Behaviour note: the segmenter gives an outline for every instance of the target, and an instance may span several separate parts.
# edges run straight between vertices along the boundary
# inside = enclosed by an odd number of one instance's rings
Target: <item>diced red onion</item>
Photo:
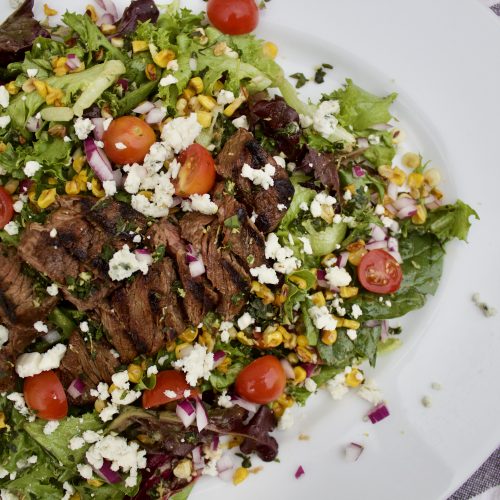
[[[281,364],[285,373],[286,377],[290,379],[294,379],[295,378],[295,374],[293,368],[290,363],[286,358],[281,358],[280,361]]]
[[[316,273],[317,275],[317,279],[321,280],[325,280],[326,276],[326,271],[322,269],[317,269]]]
[[[416,214],[417,210],[416,206],[408,205],[408,206],[398,211],[397,216],[400,219],[404,219],[412,216]]]
[[[116,184],[117,189],[118,188],[120,188],[123,186],[124,180],[122,172],[119,170],[113,170],[113,178]]]
[[[387,241],[387,247],[389,251],[396,252],[399,250],[399,245],[398,240],[394,237],[389,237]]]
[[[102,149],[97,147],[94,140],[88,137],[84,142],[84,147],[88,163],[98,178],[102,181],[114,180],[113,170],[110,162]]]
[[[329,283],[325,280],[317,280],[317,283],[319,287],[324,288],[330,288],[330,287]]]
[[[33,184],[33,180],[29,179],[25,179],[21,181],[19,185],[19,192],[23,194],[28,192],[32,184]]]
[[[102,468],[96,471],[96,473],[107,482],[110,484],[115,484],[121,481],[122,479],[118,472],[111,470],[111,461],[104,459]]]
[[[297,479],[301,477],[301,476],[305,474],[305,472],[302,466],[300,465],[295,473],[295,478]]]
[[[57,342],[61,337],[60,333],[56,330],[50,330],[47,334],[43,336],[43,340],[46,342],[51,344]]]
[[[91,120],[94,126],[93,134],[95,139],[99,141],[103,140],[104,131],[105,133],[104,126],[104,118],[92,118]]]
[[[372,129],[380,131],[388,130],[392,127],[388,124],[384,123],[379,123],[381,124],[376,124],[371,126]]]
[[[180,206],[183,200],[182,198],[178,196],[174,196],[173,199],[173,201],[171,207]]]
[[[391,182],[390,181],[387,187],[387,194],[390,199],[395,200],[397,199],[398,191],[398,187],[395,183]]]
[[[341,252],[337,262],[337,266],[340,268],[344,268],[346,265],[348,261],[349,252]]]
[[[216,467],[218,472],[221,473],[232,469],[234,464],[233,460],[230,454],[230,453],[225,452],[217,462]]]
[[[213,438],[211,446],[212,450],[215,451],[218,449],[219,445],[219,436],[217,435],[216,434]]]
[[[196,446],[192,451],[193,465],[195,470],[199,470],[204,468],[205,464],[204,460],[202,456],[201,446]]]
[[[67,390],[67,392],[71,397],[75,399],[82,395],[83,394],[85,390],[85,385],[84,383],[81,379],[77,378],[72,381]]]
[[[151,111],[154,107],[153,103],[149,101],[144,101],[144,102],[140,104],[135,108],[132,110],[134,113],[141,114],[146,114]]]
[[[315,369],[316,369],[316,365],[311,363],[304,363],[300,366],[306,371],[306,377],[311,377]]]
[[[427,209],[433,210],[437,208],[441,205],[441,203],[434,195],[430,195],[423,200],[423,201]]]
[[[79,68],[81,66],[81,62],[79,58],[74,54],[68,54],[67,57],[66,65],[70,70],[74,70]]]
[[[384,419],[390,415],[389,411],[385,403],[380,403],[380,404],[374,407],[367,415],[371,422],[374,424]]]
[[[135,250],[136,259],[140,262],[144,262],[149,266],[151,266],[153,262],[153,258],[149,250],[147,249],[139,249]]]
[[[99,25],[113,25],[115,21],[115,19],[111,13],[105,12],[99,19]]]
[[[371,236],[373,240],[378,241],[382,241],[386,239],[387,237],[387,229],[384,228],[375,224],[371,224]]]
[[[348,462],[353,462],[357,461],[362,452],[363,452],[364,448],[362,445],[355,443],[351,442],[350,444],[346,446],[345,451],[345,457]]]
[[[113,20],[111,24],[117,19],[118,19],[118,12],[116,6],[112,0],[96,0],[97,5],[107,13],[111,15],[113,18]]]
[[[387,340],[388,336],[388,323],[386,320],[382,320],[381,323],[381,336],[380,338],[382,342],[385,342]]]
[[[151,124],[156,124],[161,122],[165,117],[167,113],[166,109],[162,107],[163,108],[159,108],[155,107],[149,111],[145,119],[146,123]]]
[[[388,251],[388,252],[400,265],[403,261],[403,260],[399,252],[400,251]]]
[[[386,204],[384,208],[389,212],[394,215],[398,214],[397,213],[397,210],[394,208],[392,204]]]
[[[235,404],[245,409],[250,412],[255,413],[258,411],[260,405],[248,401],[238,396],[231,396],[231,401]]]
[[[379,326],[380,322],[379,320],[368,320],[363,324],[368,328],[373,328]]]
[[[366,172],[362,167],[358,165],[354,165],[352,169],[353,174],[354,176],[359,178],[365,176]]]
[[[416,207],[416,202],[413,198],[406,196],[402,196],[398,198],[392,203],[392,204],[396,210],[400,211],[400,210],[408,207],[409,206]]]
[[[384,241],[372,241],[368,242],[365,246],[366,250],[370,250],[368,251],[379,249],[386,249],[387,247],[387,241],[383,240]]]
[[[26,128],[28,131],[33,133],[39,130],[41,126],[41,119],[34,117],[30,117],[26,122]]]
[[[226,354],[223,350],[219,350],[214,353],[214,367],[216,367],[220,365],[224,360],[226,358]]]
[[[198,431],[201,432],[208,424],[208,416],[205,408],[203,404],[199,398],[196,398],[196,422]]]
[[[365,148],[369,147],[369,143],[367,139],[362,137],[357,139],[357,144],[358,148]]]
[[[128,80],[123,78],[121,78],[117,80],[117,85],[120,85],[122,88],[125,93],[128,90],[129,84]]]
[[[182,422],[186,428],[193,424],[196,417],[195,409],[192,405],[189,400],[185,399],[177,404],[176,410],[176,414]]]
[[[190,262],[189,265],[189,269],[191,276],[191,277],[195,278],[204,274],[206,270],[203,262],[201,259],[194,262]]]
[[[399,231],[399,223],[395,220],[391,220],[390,224],[391,225],[387,228],[394,233],[395,233]]]

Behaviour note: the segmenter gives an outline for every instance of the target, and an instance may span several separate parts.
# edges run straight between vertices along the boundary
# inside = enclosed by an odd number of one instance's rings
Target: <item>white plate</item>
[[[500,443],[500,315],[486,319],[471,302],[472,292],[480,292],[482,297],[500,310],[500,267],[498,263],[500,236],[497,201],[500,173],[498,146],[500,135],[500,62],[498,55],[500,24],[485,7],[472,1],[394,0],[272,0],[263,14],[258,33],[278,43],[281,61],[288,72],[301,71],[310,75],[318,64],[328,62],[336,66],[324,85],[309,84],[303,91],[318,95],[347,75],[366,88],[378,93],[400,92],[395,112],[412,138],[412,146],[441,167],[445,177],[444,188],[450,200],[460,197],[478,210],[482,221],[473,225],[468,244],[454,243],[449,246],[442,283],[436,296],[423,309],[407,316],[403,347],[390,355],[380,357],[375,373],[387,399],[392,416],[375,426],[361,419],[368,407],[354,395],[336,403],[325,393],[310,399],[306,408],[298,413],[294,429],[276,434],[280,442],[280,463],[271,463],[236,489],[213,479],[197,484],[192,499],[220,499],[223,495],[233,499],[278,498],[304,499],[309,495],[322,499],[357,500],[367,498],[386,500],[414,500],[447,498]],[[351,441],[364,443],[365,451],[356,463],[347,463],[342,456],[343,447]],[[425,394],[432,398],[432,408],[424,408],[420,401]],[[294,472],[300,464],[307,471],[301,479],[294,479]],[[50,0],[50,6],[62,9],[69,4],[62,0]],[[83,9],[86,0],[71,1],[73,10]],[[185,2],[193,8],[203,8],[202,1]],[[431,382],[442,383],[442,391],[432,391]],[[7,0],[0,0],[1,13],[7,12]],[[310,441],[297,440],[300,433],[309,434]],[[43,2],[36,1],[40,13]]]

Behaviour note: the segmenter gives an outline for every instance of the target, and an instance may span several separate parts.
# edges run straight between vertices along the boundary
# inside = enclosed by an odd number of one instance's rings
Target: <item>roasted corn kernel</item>
[[[314,305],[320,307],[325,306],[326,304],[326,300],[324,294],[320,291],[321,292],[317,292],[311,296],[311,300]]]
[[[3,187],[9,194],[14,194],[17,189],[19,185],[19,181],[14,179],[9,179]]]
[[[425,206],[420,204],[418,206],[417,204],[417,209],[416,213],[412,216],[412,222],[417,225],[425,223],[425,222],[427,218],[427,210]]]
[[[408,152],[403,155],[402,160],[402,164],[407,167],[413,169],[420,167],[421,163],[421,156],[416,153],[412,152]]]
[[[275,301],[275,297],[271,290],[267,286],[256,281],[252,281],[251,286],[251,292],[255,293],[256,296],[262,299],[262,302],[267,305]]]
[[[194,327],[188,327],[181,333],[180,338],[185,342],[191,343],[195,340],[198,335],[198,329]]]
[[[199,77],[194,77],[189,80],[188,86],[196,93],[194,94],[200,94],[202,93],[204,89],[204,85],[203,80]]]
[[[95,7],[89,4],[89,5],[86,6],[85,10],[85,14],[89,16],[94,23],[97,21],[98,17],[96,12]]]
[[[48,91],[46,83],[40,80],[35,79],[31,81],[34,87],[40,96],[45,99],[47,95]]]
[[[358,290],[359,291],[357,287],[349,286],[342,286],[344,287],[340,287],[340,294],[341,298],[349,298],[354,297],[358,294]]]
[[[341,323],[344,328],[357,330],[358,329],[360,328],[360,322],[354,320],[343,318]]]
[[[80,192],[80,188],[79,190],[78,183],[74,180],[70,180],[72,181],[67,181],[65,185],[65,190],[66,194],[71,195],[78,195]]]
[[[6,89],[10,95],[15,95],[19,92],[20,88],[16,86],[15,81],[12,81],[5,85],[5,87]]]
[[[433,188],[437,186],[441,181],[441,176],[439,171],[435,168],[431,168],[426,170],[425,169],[424,176],[425,181],[431,187]]]
[[[246,98],[243,96],[239,96],[239,97],[225,108],[223,112],[226,117],[231,117],[240,106],[245,102]]]
[[[284,284],[281,289],[279,293],[275,296],[274,304],[279,307],[280,306],[284,304],[288,296],[289,290],[289,286],[286,284]]]
[[[306,336],[304,335],[299,335],[297,338],[297,345],[300,346],[308,346],[309,344],[309,343]]]
[[[98,488],[103,485],[103,481],[98,479],[93,478],[91,479],[87,479],[87,482],[91,487]]]
[[[143,369],[140,365],[134,364],[130,364],[127,369],[129,381],[136,384],[140,382],[142,378],[143,374]]]
[[[106,35],[110,35],[116,32],[116,25],[112,24],[109,24],[105,23],[100,26],[101,32]]]
[[[283,407],[288,408],[293,406],[295,401],[294,401],[293,397],[285,393],[282,393],[277,400],[277,402],[283,406]]]
[[[154,439],[150,438],[152,437],[146,434],[138,434],[136,437],[138,441],[139,441],[144,444],[149,445],[151,445],[155,443]]]
[[[199,103],[204,109],[208,111],[212,111],[215,107],[217,103],[213,97],[205,95],[199,95],[198,94],[197,99]]]
[[[227,43],[222,41],[217,43],[216,43],[214,47],[213,52],[215,56],[219,56],[224,55],[226,51],[228,48]]]
[[[198,123],[204,128],[209,128],[212,122],[212,115],[210,112],[206,111],[197,111],[197,114],[196,112]]]
[[[321,337],[322,342],[327,345],[332,345],[336,342],[337,338],[337,331],[335,330],[323,330]]]
[[[367,252],[366,248],[362,247],[353,252],[349,252],[348,259],[351,264],[355,266],[358,266],[362,258]]]
[[[162,50],[153,56],[153,60],[159,67],[163,68],[167,68],[168,63],[176,58],[175,54],[172,50],[168,49],[164,49],[166,50]]]
[[[364,377],[363,373],[357,368],[353,367],[351,370],[345,377],[346,383],[349,387],[358,387],[361,383],[363,381]]]
[[[175,354],[177,359],[179,359],[183,357],[183,351],[191,347],[191,344],[189,343],[184,342],[175,346]]]
[[[277,347],[283,342],[283,336],[281,332],[276,328],[270,325],[264,332],[263,337],[263,343],[264,347],[268,348],[272,348]]]
[[[43,7],[44,11],[44,14],[48,17],[54,16],[57,15],[58,11],[54,9],[49,7],[47,3],[45,3]]]
[[[94,406],[95,410],[99,413],[103,410],[106,405],[105,401],[101,400],[102,399],[97,399],[94,404]]]
[[[233,475],[233,484],[236,485],[240,484],[242,482],[247,478],[249,474],[248,469],[243,467],[238,467],[240,468],[237,468]]]
[[[254,345],[254,341],[253,340],[246,337],[245,333],[241,331],[239,331],[236,336],[237,339],[243,344],[248,346],[252,346]]]
[[[304,381],[307,377],[307,373],[305,369],[300,366],[295,366],[293,369],[295,377],[294,378],[294,384],[298,384]]]
[[[413,188],[418,189],[423,185],[424,181],[424,175],[420,173],[414,172],[412,172],[408,177],[407,183],[410,188],[413,189]]]
[[[177,101],[176,105],[176,109],[179,114],[184,114],[187,107],[187,100],[184,98],[179,98]]]
[[[301,361],[305,363],[316,363],[317,361],[317,354],[311,348],[304,346],[298,346],[296,349],[297,354],[300,360]]]
[[[215,344],[215,341],[211,334],[207,331],[204,331],[198,338],[198,342],[202,345],[206,347],[208,352],[212,352],[214,348]]]
[[[5,416],[4,412],[0,412],[0,429],[7,428],[8,426],[5,422]]]
[[[193,472],[193,464],[191,460],[187,459],[183,459],[177,464],[173,470],[174,476],[180,479],[190,479]]]
[[[41,208],[44,209],[54,203],[56,199],[57,193],[55,188],[50,188],[52,189],[46,189],[42,191],[37,201],[37,205]]]
[[[145,70],[145,74],[148,80],[153,81],[157,79],[157,69],[155,65],[156,64],[150,63],[148,65],[147,63]]]
[[[300,289],[305,290],[308,288],[306,280],[300,277],[295,275],[292,275],[287,279],[299,287]]]
[[[216,369],[220,372],[223,373],[227,373],[229,368],[230,367],[232,362],[230,358],[227,355],[223,360],[217,367]]]
[[[132,42],[132,49],[133,53],[137,53],[147,51],[149,47],[147,42],[142,40],[135,40],[133,41]]]
[[[297,354],[292,352],[287,355],[287,357],[288,361],[292,364],[297,364],[299,361]]]
[[[103,188],[101,183],[98,179],[94,178],[93,178],[91,182],[91,188],[92,194],[98,198],[104,198],[106,194]]]
[[[82,168],[86,161],[86,157],[80,152],[74,156],[72,165],[73,169],[76,173],[79,173],[82,169]]]
[[[286,408],[278,402],[276,401],[271,404],[271,409],[274,415],[278,418],[280,418],[284,413]]]
[[[263,56],[271,59],[275,59],[276,58],[278,53],[278,49],[277,45],[272,42],[268,41],[264,43],[262,47]]]

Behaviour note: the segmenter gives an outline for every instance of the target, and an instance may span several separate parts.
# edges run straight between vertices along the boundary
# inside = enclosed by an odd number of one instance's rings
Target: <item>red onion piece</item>
[[[176,410],[176,414],[182,422],[186,428],[193,424],[196,417],[195,409],[192,405],[189,400],[185,399],[177,404]]]
[[[293,379],[295,378],[295,374],[292,366],[289,361],[285,358],[281,358],[280,361],[286,376],[289,379]]]
[[[365,148],[369,147],[369,143],[367,139],[365,138],[358,138],[357,140],[357,144],[358,148]]]
[[[28,131],[33,133],[39,130],[41,126],[41,119],[34,117],[30,117],[26,122],[25,126]]]
[[[205,408],[202,402],[199,398],[196,398],[196,422],[198,431],[201,432],[208,424],[208,416]]]
[[[110,25],[114,24],[115,20],[115,19],[110,13],[106,12],[100,17],[99,21],[99,25],[101,25],[101,26],[106,24]]]
[[[111,461],[104,459],[102,468],[96,471],[96,473],[107,482],[110,484],[115,484],[121,481],[121,476],[115,471],[111,470]]]
[[[304,363],[300,366],[306,371],[306,376],[307,378],[311,377],[311,376],[316,368],[316,365],[311,363]]]
[[[295,473],[295,478],[297,479],[301,477],[301,476],[305,474],[305,472],[302,466],[300,465]]]
[[[216,467],[218,472],[221,473],[232,469],[234,464],[233,460],[230,454],[230,453],[225,452],[217,462]]]
[[[224,360],[226,357],[226,353],[223,351],[221,350],[214,353],[214,367],[218,367]]]
[[[367,320],[364,324],[365,327],[371,328],[379,326],[380,322],[379,320]]]
[[[394,208],[392,204],[385,205],[385,209],[392,214],[395,215],[397,214],[397,210]]]
[[[138,249],[133,253],[135,253],[137,260],[141,262],[145,262],[148,266],[151,266],[153,262],[153,258],[151,254],[148,249]]]
[[[408,205],[408,206],[398,211],[397,216],[400,219],[404,219],[412,216],[416,214],[417,210],[416,206],[412,205]]]
[[[400,251],[388,251],[388,252],[400,265],[403,261],[403,260],[399,252]]]
[[[155,107],[149,111],[145,119],[146,123],[151,124],[156,124],[161,122],[165,117],[167,113],[166,109],[164,108],[157,108]]]
[[[388,130],[392,127],[388,124],[384,123],[379,123],[381,124],[376,124],[371,126],[372,129],[380,131]]]
[[[363,452],[364,448],[363,446],[356,443],[351,442],[350,444],[346,446],[345,451],[345,456],[346,460],[350,462],[354,462],[357,461],[362,452]]]
[[[79,58],[74,54],[68,54],[67,58],[66,65],[70,70],[75,70],[79,68],[81,64],[81,62]]]
[[[395,252],[399,251],[399,244],[397,239],[393,237],[389,237],[387,241],[387,249],[390,251]]]
[[[366,172],[361,166],[357,165],[355,165],[354,167],[353,165],[352,171],[354,176],[359,178],[364,176],[366,173]]]
[[[231,401],[235,404],[245,409],[250,412],[255,413],[257,412],[260,406],[261,405],[255,404],[257,403],[252,403],[238,396],[231,396]]]
[[[395,200],[397,199],[398,191],[398,186],[394,183],[390,182],[387,187],[387,194],[390,199]]]
[[[330,287],[329,283],[325,280],[319,280],[318,278],[317,282],[318,286],[322,288],[330,288]]]
[[[93,139],[87,138],[84,142],[84,147],[88,163],[98,178],[102,181],[114,180],[113,170],[110,162],[102,149],[97,147]]]
[[[204,263],[200,260],[195,260],[197,261],[191,262],[189,264],[189,269],[191,277],[195,278],[204,274],[206,270],[205,269]]]
[[[406,196],[402,196],[395,200],[392,204],[396,210],[400,211],[400,210],[408,207],[409,206],[415,207],[416,205],[416,201],[412,198]]]
[[[121,188],[123,186],[124,180],[122,172],[119,170],[113,170],[113,177],[116,184],[117,188]]]
[[[109,14],[112,18],[112,22],[110,24],[114,23],[117,18],[118,20],[118,14],[117,9],[113,1],[111,0],[96,0],[96,4],[102,9],[105,11],[105,14]]]
[[[387,229],[386,229],[375,224],[371,224],[371,236],[374,241],[384,241],[387,237]]]
[[[365,246],[366,250],[370,250],[368,251],[379,249],[386,249],[387,247],[387,241],[383,240],[385,241],[372,241],[368,242]]]
[[[71,397],[76,399],[77,398],[83,394],[85,390],[85,385],[84,383],[81,379],[77,378],[72,381],[67,390],[67,392]]]
[[[219,436],[217,435],[216,434],[213,438],[211,446],[211,448],[214,452],[215,451],[218,449],[219,445]]]
[[[340,268],[344,268],[346,265],[348,261],[349,252],[342,252],[339,257],[338,261],[337,262],[337,266]]]
[[[196,446],[192,451],[193,465],[195,470],[199,470],[204,468],[205,464],[204,460],[202,456],[201,446]]]
[[[326,276],[326,271],[322,269],[317,269],[316,275],[317,273],[317,279],[320,280],[325,280]]]
[[[91,120],[94,126],[93,134],[95,139],[99,141],[101,141],[103,137],[105,131],[104,128],[104,118],[92,118]]]
[[[23,194],[28,192],[32,184],[33,184],[33,180],[29,179],[25,179],[21,181],[19,185],[19,192]]]
[[[390,415],[389,411],[385,403],[380,403],[380,404],[374,407],[367,415],[371,422],[374,424],[384,419]]]
[[[132,110],[134,113],[141,114],[146,114],[154,108],[154,104],[152,102],[148,101],[144,101],[144,102],[140,104],[135,108]]]
[[[121,78],[117,80],[117,85],[120,85],[122,88],[125,93],[128,90],[129,84],[128,80],[123,78]]]
[[[382,342],[385,342],[387,340],[388,336],[388,323],[386,320],[382,320],[384,321],[381,321],[381,336],[380,338]]]

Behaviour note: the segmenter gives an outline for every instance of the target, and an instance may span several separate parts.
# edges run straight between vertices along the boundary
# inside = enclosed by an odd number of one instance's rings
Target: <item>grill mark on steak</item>
[[[85,385],[85,389],[82,395],[74,398],[68,395],[71,403],[77,405],[86,404],[96,399],[90,395],[90,389],[95,389],[99,382],[103,381],[107,383],[111,383],[111,377],[119,365],[119,361],[111,354],[111,347],[107,342],[103,341],[93,342],[90,347],[91,351],[78,332],[73,332],[70,337],[68,347],[59,367],[59,374],[64,387],[67,388],[75,378],[79,378]]]
[[[286,171],[276,163],[272,156],[264,150],[260,144],[256,141],[251,133],[243,129],[239,129],[226,143],[217,158],[216,169],[219,174],[226,179],[231,179],[236,185],[245,205],[257,213],[258,217],[255,224],[258,229],[265,233],[275,230],[286,212],[278,209],[278,204],[289,206],[294,193],[294,189]],[[253,168],[261,168],[268,163],[275,166],[274,185],[265,190],[259,186],[255,186],[247,179],[241,176],[242,167],[246,162]]]

